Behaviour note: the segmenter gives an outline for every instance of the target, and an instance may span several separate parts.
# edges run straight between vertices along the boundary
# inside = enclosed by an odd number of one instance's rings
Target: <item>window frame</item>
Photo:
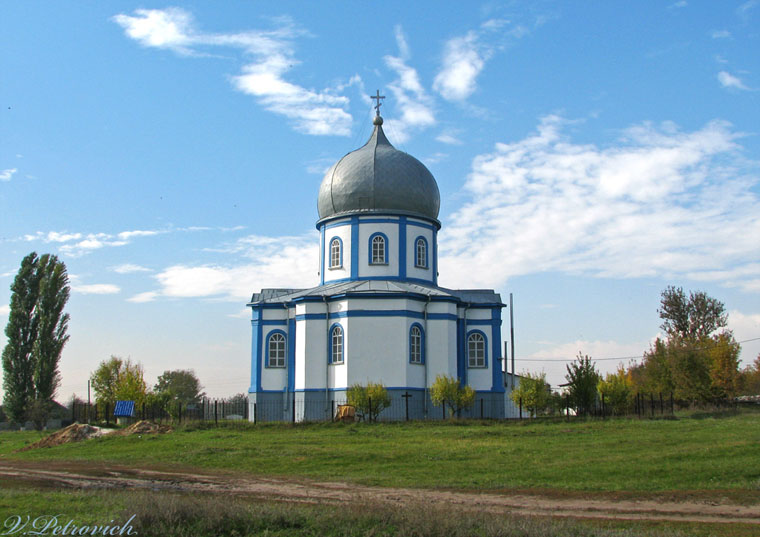
[[[333,236],[329,242],[328,254],[329,260],[328,269],[339,269],[343,268],[343,244],[342,239],[338,236]],[[338,248],[338,264],[333,264],[333,245],[337,242]]]
[[[273,368],[282,369],[287,367],[287,334],[281,330],[272,330],[267,334],[266,343],[266,358],[265,362],[267,368]],[[282,364],[277,363],[273,363],[272,348],[273,338],[276,336],[282,339]],[[275,357],[278,363],[279,362],[280,356]]]
[[[388,237],[384,233],[376,232],[369,236],[368,247],[368,265],[388,265],[389,253],[389,244]],[[382,261],[375,261],[374,250],[374,243],[375,239],[381,239],[383,246],[383,254]]]
[[[467,363],[469,368],[484,369],[488,367],[488,341],[485,333],[480,330],[473,330],[467,333],[466,343]],[[482,364],[478,363],[480,357],[476,356],[472,357],[470,343],[476,336],[481,338],[483,347],[482,350]]]
[[[429,248],[427,239],[423,236],[418,236],[414,242],[414,250],[415,268],[429,269],[429,259],[428,254]],[[420,264],[419,245],[421,240],[424,248],[424,264]]]
[[[328,363],[331,365],[339,365],[345,363],[345,332],[343,328],[339,323],[335,323],[330,327],[328,349],[329,353],[328,358]],[[339,351],[340,357],[340,361],[335,361],[336,349],[335,335],[336,331],[340,331],[340,346]]]
[[[409,363],[417,365],[425,365],[425,333],[421,324],[414,322],[409,329],[409,343],[408,347],[409,353]],[[418,350],[419,354],[419,360],[415,360],[414,351],[414,344],[413,331],[416,329],[419,333],[419,346]]]

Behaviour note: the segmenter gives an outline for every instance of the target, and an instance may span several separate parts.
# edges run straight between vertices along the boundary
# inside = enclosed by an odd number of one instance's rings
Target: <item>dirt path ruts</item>
[[[121,467],[106,469],[72,463],[57,464],[52,462],[42,464],[18,461],[0,461],[0,481],[7,480],[84,489],[101,488],[198,492],[241,495],[297,502],[384,502],[403,506],[422,503],[437,506],[449,505],[468,510],[525,515],[604,519],[667,521],[709,523],[731,523],[760,524],[760,505],[739,505],[718,501],[703,501],[615,500],[600,495],[596,498],[556,498],[542,495],[481,493],[395,488],[371,487],[338,482],[312,482],[236,475],[232,474],[161,471]]]

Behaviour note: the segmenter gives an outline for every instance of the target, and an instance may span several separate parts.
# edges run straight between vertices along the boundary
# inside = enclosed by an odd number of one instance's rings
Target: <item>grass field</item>
[[[22,452],[16,450],[43,437],[41,432],[0,433],[0,461],[81,461],[157,468],[187,467],[238,472],[253,475],[350,482],[391,487],[442,488],[483,491],[520,491],[554,495],[602,494],[606,497],[726,498],[739,503],[760,505],[760,412],[747,411],[736,413],[696,413],[669,420],[625,420],[554,422],[485,422],[342,424],[239,424],[220,428],[187,427],[166,435],[104,437],[74,444]],[[44,513],[51,508],[82,521],[95,523],[139,513],[140,535],[347,535],[354,535],[611,536],[756,536],[757,526],[746,525],[552,520],[482,513],[453,515],[424,507],[403,510],[379,505],[344,508],[196,497],[163,493],[59,491],[19,484],[14,487],[0,486],[0,516],[19,512]]]
[[[86,442],[16,453],[17,449],[40,438],[41,433],[0,433],[0,458],[106,461],[145,465],[179,464],[200,468],[229,469],[259,475],[304,477],[319,480],[339,480],[371,485],[491,490],[508,489],[559,489],[571,491],[611,491],[650,492],[712,490],[736,490],[760,497],[760,413],[740,413],[732,415],[699,415],[677,420],[620,420],[577,422],[491,422],[265,425],[204,429],[181,429],[171,434],[92,439]]]

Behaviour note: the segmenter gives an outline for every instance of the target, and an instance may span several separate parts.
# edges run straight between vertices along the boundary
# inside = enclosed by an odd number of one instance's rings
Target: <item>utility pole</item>
[[[90,422],[90,379],[88,379],[87,386],[88,399],[87,410],[86,416],[88,425]]]
[[[510,312],[510,332],[511,354],[512,368],[511,387],[514,391],[515,383],[515,365],[514,332],[514,327],[513,304],[513,296],[510,292],[510,302],[509,306]]]

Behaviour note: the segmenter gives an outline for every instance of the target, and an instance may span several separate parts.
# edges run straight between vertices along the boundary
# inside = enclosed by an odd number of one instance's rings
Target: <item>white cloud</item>
[[[736,310],[730,310],[728,317],[728,328],[733,331],[734,336],[737,341],[745,341],[742,345],[742,360],[744,365],[751,364],[760,353],[760,341],[746,341],[760,338],[760,313],[746,313]]]
[[[741,79],[725,71],[720,71],[717,76],[719,83],[725,88],[730,88],[744,90],[750,89],[743,83]]]
[[[432,100],[422,85],[417,70],[408,65],[409,55],[409,47],[400,26],[395,28],[396,40],[400,52],[400,56],[384,56],[385,65],[395,72],[398,78],[388,84],[388,88],[394,95],[394,107],[401,109],[401,117],[392,120],[392,126],[396,141],[403,143],[409,139],[411,131],[433,125],[435,121]]]
[[[0,306],[0,316],[5,316],[9,315],[10,311],[10,306],[8,305],[4,305]]]
[[[727,39],[732,37],[731,33],[727,30],[713,30],[710,35],[714,39]]]
[[[673,9],[676,8],[684,8],[688,6],[688,2],[685,0],[680,0],[670,5],[669,8]]]
[[[142,303],[154,301],[160,294],[157,292],[150,291],[146,292],[140,293],[131,297],[126,300],[134,303]]]
[[[288,286],[306,288],[318,285],[318,240],[313,233],[298,237],[267,237],[251,235],[240,239],[233,244],[218,250],[231,254],[236,254],[245,259],[238,264],[225,266],[221,265],[203,265],[199,266],[177,265],[166,268],[154,277],[160,285],[160,291],[140,294],[128,300],[136,303],[151,300],[160,297],[183,298],[196,297],[219,298],[238,301],[250,299],[251,294],[263,288]]]
[[[760,215],[757,211],[758,197],[753,191],[759,181],[757,163],[742,161],[736,141],[737,136],[725,122],[712,122],[695,132],[681,132],[672,124],[643,124],[627,129],[615,144],[605,148],[573,143],[562,134],[563,119],[552,115],[542,119],[537,134],[516,142],[496,144],[494,152],[476,157],[465,187],[472,199],[452,215],[440,236],[442,285],[501,287],[510,276],[551,271],[605,277],[683,276],[713,278],[722,271],[732,272],[719,280],[749,291],[755,290],[760,277]],[[472,266],[490,267],[490,271],[472,272]]]
[[[436,138],[437,141],[450,145],[462,145],[464,142],[457,137],[458,131],[446,130],[439,134]]]
[[[465,35],[454,38],[446,43],[442,65],[442,69],[435,78],[433,87],[445,100],[459,101],[467,99],[476,89],[476,79],[484,67],[488,56],[481,49],[478,44],[478,35],[472,31]]]
[[[141,272],[151,272],[151,269],[135,264],[130,264],[129,263],[120,265],[110,268],[115,272],[121,274],[125,274]]]
[[[159,234],[159,232],[154,230],[135,230],[131,231],[126,231],[118,233],[117,237],[121,240],[128,240],[133,237],[137,237],[152,236]]]
[[[5,169],[1,171],[0,172],[0,181],[2,181],[6,182],[11,180],[13,175],[17,172],[17,168],[11,168],[9,169]]]
[[[192,14],[179,8],[169,8],[161,10],[138,9],[131,15],[119,14],[112,19],[124,28],[126,35],[145,46],[168,49],[184,55],[204,55],[203,49],[217,47],[240,49],[246,56],[255,59],[242,67],[242,73],[230,79],[237,90],[255,97],[264,108],[289,119],[297,131],[313,135],[349,135],[353,118],[345,111],[350,101],[347,97],[336,94],[336,88],[319,91],[306,88],[286,80],[284,75],[298,64],[292,40],[305,33],[295,27],[289,19],[281,17],[279,28],[267,31],[249,31],[238,33],[203,33],[196,30]],[[347,85],[338,85],[342,90]],[[356,80],[353,76],[349,84]]]
[[[118,286],[111,284],[71,284],[71,291],[80,294],[96,294],[100,295],[107,294],[116,294],[120,292],[120,288]]]

